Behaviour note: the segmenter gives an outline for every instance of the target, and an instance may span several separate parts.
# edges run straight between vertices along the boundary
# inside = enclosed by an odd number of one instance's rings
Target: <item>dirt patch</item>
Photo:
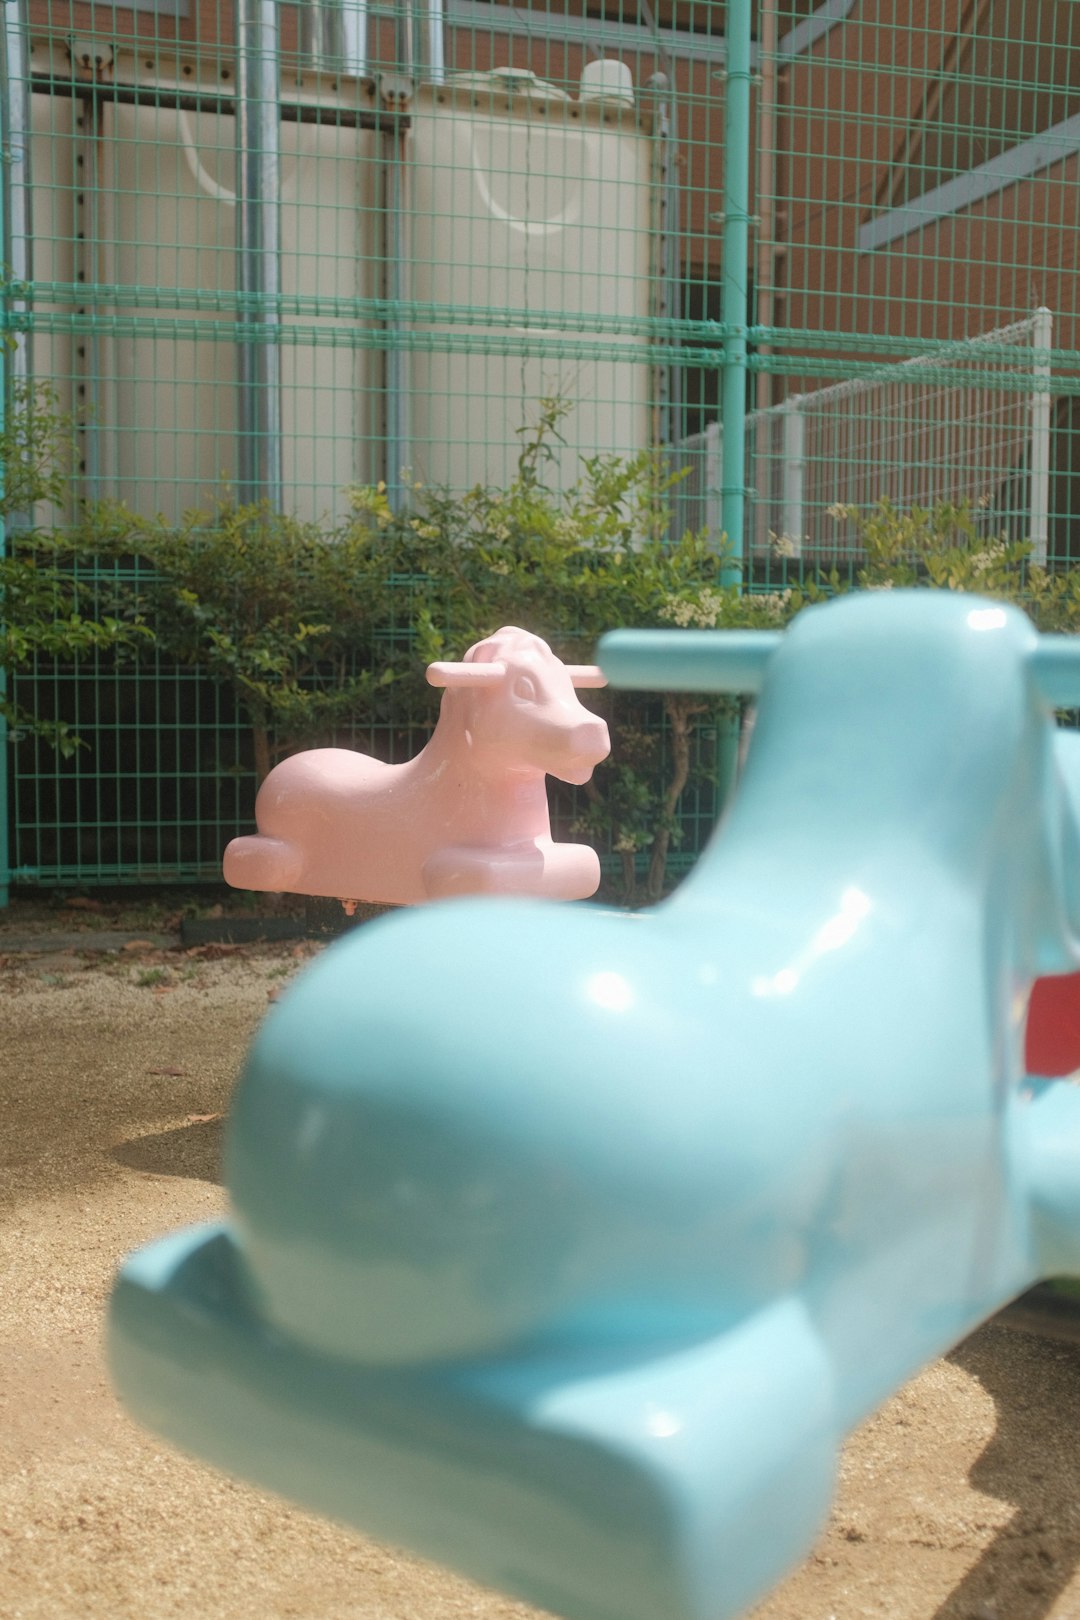
[[[60,954],[60,968],[12,955],[0,976],[0,1103],[5,1121],[0,1202],[0,1620],[160,1620],[176,1616],[215,1620],[524,1620],[530,1611],[418,1561],[310,1516],[177,1455],[127,1421],[108,1388],[100,1343],[105,1304],[116,1266],[131,1248],[175,1226],[213,1217],[224,1208],[218,1173],[222,1120],[250,1035],[273,997],[316,948],[270,947],[192,957],[144,949],[116,960]],[[1080,1620],[1080,1350],[991,1325],[910,1384],[853,1438],[843,1455],[836,1510],[812,1557],[754,1612],[762,1620]]]

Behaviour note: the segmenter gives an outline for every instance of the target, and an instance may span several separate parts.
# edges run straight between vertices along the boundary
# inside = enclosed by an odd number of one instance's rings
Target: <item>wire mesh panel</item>
[[[754,540],[756,549],[821,562],[857,555],[857,542],[843,508],[865,511],[885,500],[900,511],[931,510],[943,504],[970,507],[985,533],[1031,542],[1034,559],[1046,562],[1050,458],[1050,373],[1042,358],[1051,348],[1052,315],[1041,310],[1027,320],[976,339],[800,395],[747,417],[748,452],[756,489]],[[1044,371],[1044,389],[1036,393],[1035,382]]]
[[[543,475],[557,493],[579,477],[583,457],[657,450],[689,475],[675,492],[673,527],[705,528],[744,551],[751,587],[853,555],[853,535],[829,508],[970,502],[987,531],[1025,538],[1053,565],[1076,561],[1080,488],[1080,338],[1074,282],[1080,242],[1080,23],[1073,0],[478,0],[370,3],[366,0],[136,0],[132,7],[7,0],[3,67],[4,319],[8,407],[20,382],[46,382],[75,424],[76,458],[65,502],[14,517],[48,528],[105,499],[173,528],[251,501],[303,522],[341,525],[356,486],[380,486],[398,510],[422,487],[506,486],[547,399],[566,403]],[[135,662],[20,675],[29,703],[75,705],[87,750],[64,762],[25,740],[15,752],[9,865],[36,882],[216,874],[220,848],[252,819],[254,752],[230,699],[192,671],[180,676],[144,651]],[[180,758],[192,763],[190,791],[162,797]],[[384,751],[410,741],[388,731],[365,742]]]
[[[27,92],[30,214],[6,211],[5,240],[27,246],[25,273],[5,286],[4,320],[17,331],[23,368],[75,422],[76,460],[63,509],[24,515],[39,526],[74,520],[86,503],[109,502],[192,533],[237,503],[260,502],[301,521],[333,526],[347,520],[354,487],[379,485],[399,507],[420,487],[505,486],[516,471],[523,440],[555,399],[564,407],[543,470],[548,487],[570,488],[588,456],[625,455],[676,441],[710,394],[718,255],[723,6],[691,3],[660,14],[628,7],[433,4],[164,0],[76,13],[43,0],[8,5],[3,80]],[[18,880],[44,882],[216,874],[222,844],[250,821],[254,789],[250,743],[229,695],[141,650],[120,663],[21,671],[16,691],[43,716],[62,709],[87,746],[63,759],[29,736],[14,748],[10,866]],[[385,754],[420,741],[390,723],[364,743]]]
[[[793,404],[806,418],[804,540],[826,544],[821,515],[834,503],[970,501],[1013,537],[1031,538],[1036,554],[1063,562],[1072,558],[1078,344],[1075,288],[1080,140],[1080,42],[1075,6],[1056,0],[845,0],[806,16],[793,7],[761,8],[756,277],[757,350],[753,405],[763,412]],[[759,439],[759,545],[777,513],[774,462],[780,449]]]

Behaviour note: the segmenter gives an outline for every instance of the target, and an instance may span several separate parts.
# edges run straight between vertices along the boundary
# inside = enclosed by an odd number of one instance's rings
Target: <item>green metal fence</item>
[[[309,520],[342,515],[350,485],[383,480],[398,503],[415,481],[458,488],[506,481],[541,396],[572,401],[554,476],[570,484],[584,455],[663,446],[690,473],[677,495],[675,521],[728,533],[754,589],[853,555],[853,535],[829,511],[847,503],[971,501],[990,532],[1025,537],[1050,564],[1075,562],[1080,361],[1075,285],[1080,228],[1080,29],[1073,0],[606,0],[511,6],[495,0],[424,0],[424,4],[170,0],[76,13],[43,0],[5,0],[2,304],[6,398],[25,379],[48,380],[79,423],[73,500],[112,498],[171,521],[223,498],[262,499]],[[215,876],[223,842],[250,824],[253,784],[240,726],[216,688],[148,659],[38,672],[22,684],[35,703],[75,717],[91,747],[66,761],[28,739],[6,749],[9,874],[22,883],[113,882]],[[689,808],[689,859],[716,811],[706,796]]]

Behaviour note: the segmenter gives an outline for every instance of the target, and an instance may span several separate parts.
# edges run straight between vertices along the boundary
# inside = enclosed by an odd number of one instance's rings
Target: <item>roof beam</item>
[[[1080,113],[1052,126],[1033,137],[899,207],[878,215],[860,227],[857,244],[861,252],[875,251],[951,215],[958,213],[991,196],[1060,162],[1080,150]]]

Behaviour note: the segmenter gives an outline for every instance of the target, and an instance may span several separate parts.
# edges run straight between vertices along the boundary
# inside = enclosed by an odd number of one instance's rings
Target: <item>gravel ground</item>
[[[7,953],[0,927],[0,1101],[6,1121],[0,1205],[0,1620],[161,1620],[175,1615],[210,1620],[445,1620],[466,1614],[480,1620],[525,1620],[530,1611],[390,1549],[381,1547],[177,1456],[126,1420],[109,1391],[100,1347],[103,1312],[115,1267],[130,1248],[177,1225],[212,1217],[224,1207],[217,1166],[223,1115],[247,1041],[268,1003],[316,946],[170,949],[129,937],[92,952],[75,944]],[[1080,1620],[1080,1349],[991,1325],[911,1383],[853,1438],[844,1455],[836,1512],[811,1558],[755,1612],[755,1620]]]

